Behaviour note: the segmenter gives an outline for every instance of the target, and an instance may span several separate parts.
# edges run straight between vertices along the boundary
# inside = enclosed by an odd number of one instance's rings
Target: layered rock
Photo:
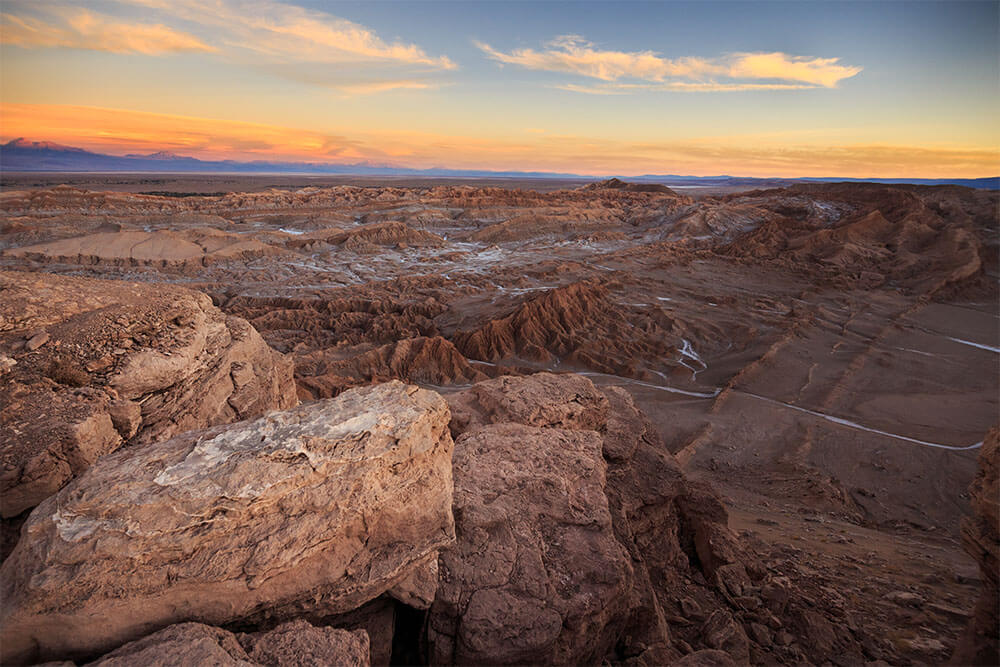
[[[991,665],[1000,664],[1000,645],[997,632],[1000,623],[1000,543],[1000,450],[1000,428],[994,426],[986,436],[979,457],[979,471],[970,488],[970,500],[973,516],[962,521],[962,541],[967,551],[978,563],[983,582],[981,591],[972,620],[953,657],[952,662],[959,665]]]
[[[3,605],[0,641],[4,663],[95,654],[176,622],[192,620],[214,625],[346,612],[405,582],[441,547],[453,541],[450,414],[440,395],[396,382],[348,391],[335,399],[269,415],[258,420],[189,433],[167,441],[106,456],[60,492],[36,508],[23,527],[21,541],[0,570]]]
[[[0,394],[4,417],[0,425],[0,492],[3,517],[14,516],[44,500],[98,458],[125,443],[146,443],[169,438],[177,433],[253,417],[269,409],[290,407],[296,402],[291,362],[270,348],[245,320],[220,313],[207,296],[181,288],[9,272],[0,273],[0,346],[11,359]]]

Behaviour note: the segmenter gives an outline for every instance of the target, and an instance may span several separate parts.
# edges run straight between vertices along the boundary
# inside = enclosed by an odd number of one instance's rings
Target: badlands
[[[822,665],[996,664],[997,652],[999,353],[998,193],[965,188],[803,183],[780,189],[710,193],[614,180],[539,189],[467,183],[315,184],[173,187],[168,176],[144,186],[137,176],[129,187],[9,186],[0,194],[0,482],[2,525],[0,654],[3,664],[211,665],[562,664],[657,665],[809,664]]]

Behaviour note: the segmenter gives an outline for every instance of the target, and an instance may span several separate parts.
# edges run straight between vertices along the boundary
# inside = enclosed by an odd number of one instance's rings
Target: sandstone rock
[[[347,667],[368,667],[368,638],[364,631],[349,631],[326,627],[314,627],[306,621],[296,620],[282,625],[268,632],[236,635],[220,628],[192,622],[175,624],[138,640],[133,641],[90,663],[87,667],[185,667],[189,665],[211,665],[221,667],[239,667],[274,666],[289,667],[321,665],[343,665]]]
[[[713,581],[718,572],[743,572],[736,539],[728,529],[725,509],[710,487],[686,479],[675,459],[665,450],[653,425],[637,408],[628,393],[619,388],[597,389],[588,379],[570,374],[541,373],[522,377],[503,377],[481,383],[448,397],[453,414],[452,431],[460,438],[474,438],[478,448],[506,461],[528,456],[499,438],[500,432],[483,424],[522,424],[566,434],[566,429],[597,436],[607,465],[605,494],[615,540],[628,555],[632,572],[631,583],[607,628],[619,630],[614,656],[639,664],[667,664],[680,657],[675,647],[682,644],[669,631],[664,607],[674,608],[676,599],[686,599],[690,610],[701,607],[691,596],[699,587],[688,583],[694,576]],[[442,555],[441,590],[431,613],[431,633],[445,636],[437,641],[446,647],[446,660],[468,660],[470,654],[459,654],[457,632],[472,632],[472,622],[482,625],[481,636],[498,638],[497,622],[485,616],[462,615],[461,604],[454,608],[440,604],[449,576],[445,568],[449,555]],[[458,550],[483,555],[484,544],[500,542],[496,528],[471,533],[464,529],[456,495],[456,520],[458,524]],[[476,502],[492,508],[497,491],[484,482],[466,487],[466,493],[477,498]],[[566,543],[554,537],[544,542],[550,551],[561,553]],[[589,581],[581,571],[566,584],[581,588]],[[746,638],[742,645],[728,644],[738,659],[745,658]],[[491,591],[478,597],[496,605],[506,605]],[[705,619],[721,605],[713,601],[712,606],[698,612]],[[483,607],[470,597],[469,607],[478,614]],[[532,450],[536,435],[521,446]],[[518,660],[517,655],[504,653],[502,660]],[[735,586],[742,583],[726,575],[725,581]],[[568,474],[560,470],[549,471],[556,478]],[[704,587],[697,591],[698,599],[706,599]],[[532,627],[535,633],[543,632],[539,621]],[[543,606],[531,612],[543,618]],[[538,646],[552,639],[537,637]],[[461,459],[456,455],[456,476]],[[445,626],[435,630],[435,622]]]
[[[484,424],[512,422],[530,426],[585,430],[595,430],[605,423],[608,413],[608,401],[587,378],[576,375],[557,375],[549,373],[538,373],[527,379],[506,376],[478,383],[468,390],[447,397],[453,414],[452,433],[465,431]]]
[[[16,364],[5,374],[0,399],[5,418],[0,425],[0,515],[14,516],[44,500],[101,456],[118,448],[124,442],[145,443],[166,439],[180,432],[257,416],[269,409],[290,407],[296,400],[290,360],[270,349],[255,330],[239,318],[225,316],[213,306],[207,296],[181,288],[61,277],[47,274],[0,272],[0,316],[17,323],[13,329],[0,333],[0,345],[22,336],[24,332],[43,327],[67,357],[56,357],[52,343],[32,353],[14,352]],[[109,365],[91,364],[89,360],[114,359]],[[109,353],[115,348],[123,350],[117,357]],[[97,369],[86,373],[76,365]]]
[[[140,639],[130,642],[90,663],[87,667],[129,667],[141,665],[148,667],[180,667],[184,665],[216,665],[220,667],[250,667],[258,663],[252,661],[233,634],[222,629],[198,623],[189,622],[172,625]]]
[[[599,661],[612,647],[619,631],[633,574],[626,553],[614,538],[605,494],[605,466],[601,453],[601,438],[593,432],[503,424],[486,426],[462,435],[456,443],[454,461],[457,546],[441,554],[439,590],[430,612],[428,635],[431,662],[439,664],[590,663]]]
[[[310,615],[309,621],[352,631],[363,631],[369,639],[369,656],[370,664],[376,667],[388,666],[392,662],[396,629],[396,618],[400,604],[387,595],[382,595],[347,613],[330,616],[320,615]]]
[[[48,333],[43,331],[35,334],[30,337],[25,344],[26,349],[30,351],[34,351],[43,346],[49,341],[50,337]]]
[[[388,591],[389,595],[406,605],[418,609],[428,609],[433,602],[438,587],[439,563],[437,554],[431,554],[421,563],[414,566],[409,575]]]
[[[32,513],[22,530],[22,540],[0,570],[3,603],[0,636],[4,663],[97,653],[180,620],[195,620],[217,625],[348,611],[396,586],[437,550],[455,539],[451,507],[451,449],[448,406],[437,394],[397,382],[346,392],[337,398],[229,426],[185,434],[169,441],[110,454]]]
[[[993,427],[986,435],[979,457],[979,470],[970,488],[971,503],[973,516],[963,520],[961,528],[963,544],[966,550],[978,562],[983,582],[979,598],[971,621],[951,660],[956,664],[1000,664],[1000,641],[996,630],[1000,625],[1000,460],[1000,427]]]
[[[706,620],[702,628],[705,644],[712,648],[724,651],[732,657],[737,663],[746,663],[749,659],[749,641],[741,625],[733,618],[732,614],[723,609],[718,609]]]
[[[263,665],[274,665],[282,667],[332,665],[347,667],[369,667],[369,641],[367,633],[362,630],[350,631],[327,627],[315,627],[303,620],[295,620],[279,626],[268,632],[239,636],[240,642],[253,662]]]
[[[169,231],[113,231],[74,237],[35,245],[8,249],[2,253],[7,256],[41,261],[91,265],[102,264],[117,266],[142,265],[146,264],[170,268],[199,267],[208,263],[234,258],[252,258],[275,253],[274,249],[258,241],[212,229],[196,229],[180,233]]]
[[[884,599],[889,602],[899,605],[914,606],[919,606],[925,603],[925,599],[921,596],[911,592],[905,591],[892,591],[884,596]]]

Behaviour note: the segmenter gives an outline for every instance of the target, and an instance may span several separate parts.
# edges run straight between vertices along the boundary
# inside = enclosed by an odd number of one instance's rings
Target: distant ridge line
[[[704,177],[683,175],[647,175],[627,177],[613,174],[603,177],[551,172],[471,170],[440,168],[417,169],[385,165],[252,161],[209,161],[164,151],[154,152],[148,155],[132,154],[121,156],[98,153],[45,141],[33,141],[19,138],[0,145],[0,172],[104,172],[284,174],[317,174],[487,178],[569,179],[595,182],[615,177],[638,183],[657,183],[677,187],[778,187],[799,183],[869,182],[886,184],[955,185],[981,189],[1000,190],[1000,176],[974,179],[958,179],[803,177],[745,177],[725,175]]]

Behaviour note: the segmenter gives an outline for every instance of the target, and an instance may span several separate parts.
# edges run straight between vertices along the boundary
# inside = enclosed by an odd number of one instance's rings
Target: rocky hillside
[[[256,416],[269,409],[290,407],[296,402],[291,361],[270,348],[246,321],[220,312],[206,295],[177,287],[101,281],[22,272],[0,272],[0,371],[4,380],[0,386],[0,442],[2,516],[9,519],[42,502],[101,456],[128,444],[138,446],[163,440],[182,432]]]

